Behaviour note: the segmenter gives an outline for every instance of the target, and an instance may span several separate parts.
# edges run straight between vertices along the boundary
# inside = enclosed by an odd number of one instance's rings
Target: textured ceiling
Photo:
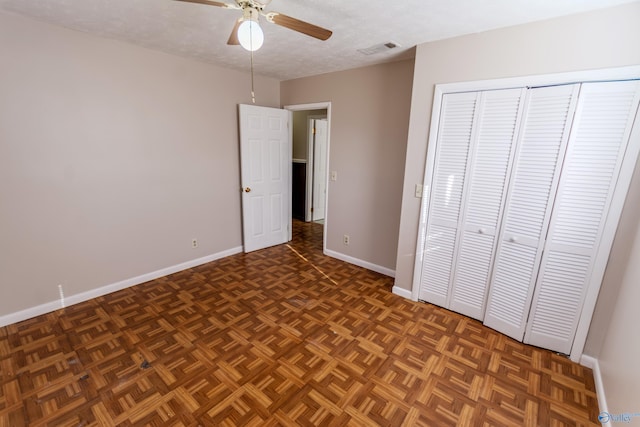
[[[334,36],[323,42],[278,26],[261,21],[265,36],[264,46],[254,54],[255,73],[284,80],[412,57],[416,44],[477,32],[628,3],[636,0],[370,0],[363,1],[329,0],[273,0],[264,11],[277,11],[332,30]],[[235,21],[241,15],[240,11],[170,0],[0,0],[1,9],[69,28],[124,41],[149,48],[196,59],[235,69],[245,70],[249,69],[249,53],[238,46],[227,46],[226,42]],[[402,46],[391,51],[367,56],[356,51],[390,41]]]

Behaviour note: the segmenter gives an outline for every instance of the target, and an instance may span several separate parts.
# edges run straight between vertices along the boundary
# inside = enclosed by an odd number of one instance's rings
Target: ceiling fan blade
[[[242,17],[236,21],[236,22],[234,26],[227,42],[228,45],[239,45],[240,43],[237,35],[238,31],[238,28],[243,21]]]
[[[265,14],[265,16],[268,21],[321,40],[327,40],[332,35],[332,31],[326,29],[291,17],[277,12],[270,12]]]
[[[236,5],[217,1],[209,0],[175,0],[177,1],[194,3],[207,5],[226,8],[232,9],[236,9],[240,8]]]

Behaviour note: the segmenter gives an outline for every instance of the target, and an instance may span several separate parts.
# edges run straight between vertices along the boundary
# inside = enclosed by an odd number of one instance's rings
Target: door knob
[[[517,241],[518,240],[514,237],[510,237],[509,239],[510,243],[511,241],[512,243]]]
[[[249,187],[247,187],[243,190],[247,193],[251,192],[251,188]]]
[[[479,230],[478,228],[478,232],[479,234],[483,234],[485,233],[485,229],[484,228],[480,228]]]

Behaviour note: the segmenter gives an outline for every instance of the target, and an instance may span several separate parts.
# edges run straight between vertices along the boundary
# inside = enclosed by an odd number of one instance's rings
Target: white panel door
[[[290,210],[290,167],[292,154],[288,128],[289,112],[285,110],[251,105],[240,105],[240,150],[241,160],[242,206],[244,251],[248,252],[275,245],[284,243],[288,240],[291,217]]]
[[[518,340],[522,341],[551,210],[576,104],[580,84],[530,89],[527,95],[522,128],[518,141],[498,243],[487,302],[484,321],[486,325]]]
[[[484,317],[485,299],[497,236],[497,231],[501,218],[507,183],[523,106],[526,89],[513,89],[482,92],[479,108],[476,138],[472,143],[474,147],[468,179],[468,186],[461,227],[459,233],[456,263],[448,308],[452,310],[480,320]]]
[[[313,212],[312,217],[314,221],[320,220],[325,218],[325,205],[326,195],[327,173],[327,161],[328,123],[326,119],[316,119],[312,120],[314,132],[313,176]]]
[[[525,337],[525,342],[567,354],[571,349],[584,298],[616,183],[638,107],[640,85],[638,81],[591,83],[582,85],[578,104],[556,197]]]
[[[430,200],[420,284],[419,298],[441,306],[446,306],[454,263],[454,254],[468,166],[468,158],[480,92],[474,93],[449,94],[443,95],[432,183],[432,188]]]

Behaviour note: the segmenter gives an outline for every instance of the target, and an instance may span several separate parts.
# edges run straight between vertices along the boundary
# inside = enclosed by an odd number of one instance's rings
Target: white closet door
[[[552,205],[576,103],[580,84],[532,89],[528,91],[523,120],[523,128],[520,134],[505,209],[488,297],[484,321],[486,325],[518,340],[522,341]]]
[[[460,218],[460,213],[468,164],[468,157],[479,93],[463,93],[459,94],[447,94],[443,96],[432,183],[423,260],[421,273],[419,299],[442,306],[446,306],[454,260],[454,250]]]
[[[497,235],[497,231],[502,212],[507,180],[509,173],[526,89],[483,91],[479,108],[477,128],[468,180],[468,184],[456,259],[456,263],[448,308],[477,319],[483,319],[485,299]]]
[[[582,84],[578,105],[552,215],[524,342],[564,353],[570,352],[585,293],[620,169],[638,105],[640,84],[636,81]]]

